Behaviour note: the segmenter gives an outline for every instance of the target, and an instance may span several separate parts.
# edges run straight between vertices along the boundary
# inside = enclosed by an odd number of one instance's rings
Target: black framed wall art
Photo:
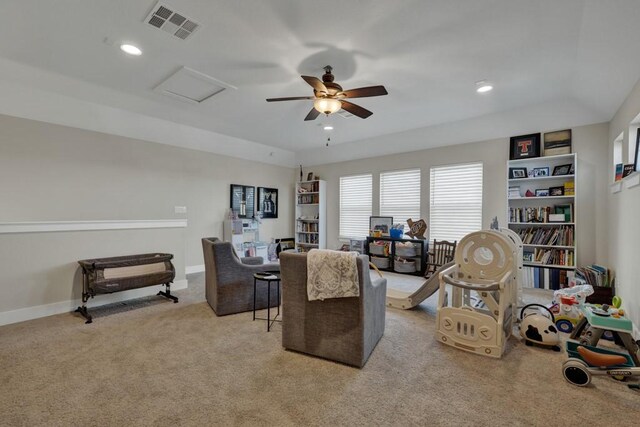
[[[253,218],[255,214],[254,205],[255,207],[255,188],[251,186],[247,186],[234,184],[231,184],[230,189],[230,207],[233,212],[237,214],[238,218]]]
[[[258,187],[257,208],[258,213],[261,217],[265,219],[274,218],[278,218],[278,189],[262,187]]]
[[[510,160],[516,160],[520,159],[540,157],[541,151],[541,136],[540,132],[535,134],[523,135],[510,138]]]

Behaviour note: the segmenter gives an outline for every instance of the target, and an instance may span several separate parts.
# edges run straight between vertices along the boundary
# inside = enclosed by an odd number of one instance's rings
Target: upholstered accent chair
[[[218,316],[250,311],[253,309],[253,274],[262,271],[279,271],[279,264],[262,264],[262,257],[248,257],[240,259],[236,254],[231,243],[221,241],[216,237],[202,239],[203,250],[205,265],[205,293],[207,302]],[[267,286],[258,286],[256,293],[256,309],[262,309],[267,307]],[[278,305],[277,295],[271,294],[271,307]]]
[[[360,297],[353,297],[308,301],[307,294],[307,255],[283,252],[280,256],[283,306],[282,331],[282,344],[285,348],[362,368],[384,333],[385,319],[386,278],[370,279],[368,256],[358,256],[357,263]]]

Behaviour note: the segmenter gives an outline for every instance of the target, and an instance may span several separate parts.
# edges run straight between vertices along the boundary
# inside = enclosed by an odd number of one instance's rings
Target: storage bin
[[[394,262],[394,270],[399,273],[415,273],[416,269],[415,260],[409,260],[403,259],[405,260],[396,259]]]
[[[378,268],[385,269],[389,268],[389,258],[387,257],[378,257],[372,256],[371,258],[371,262]]]
[[[397,256],[404,257],[413,257],[417,256],[416,249],[416,248],[413,244],[409,245],[405,245],[396,243],[395,249],[395,253]]]
[[[390,237],[396,239],[401,239],[404,233],[403,230],[399,229],[393,229],[393,227],[390,231]]]
[[[388,255],[388,250],[384,249],[388,246],[384,245],[380,245],[370,244],[369,247],[369,253],[372,255],[378,255],[383,256]]]

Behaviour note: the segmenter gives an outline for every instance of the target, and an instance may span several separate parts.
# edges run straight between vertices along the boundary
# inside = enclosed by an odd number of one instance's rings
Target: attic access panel
[[[235,89],[237,88],[207,75],[186,67],[183,67],[155,87],[154,91],[180,100],[194,104],[199,104],[227,89]]]

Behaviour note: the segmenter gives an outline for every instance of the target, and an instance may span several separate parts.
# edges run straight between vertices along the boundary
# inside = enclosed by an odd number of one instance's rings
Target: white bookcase
[[[296,192],[295,239],[296,249],[300,252],[306,252],[315,248],[322,249],[326,249],[326,182],[322,180],[315,180],[313,181],[302,181],[296,183]]]
[[[537,281],[540,287],[549,288],[551,283],[557,284],[556,280],[564,281],[572,276],[577,264],[577,208],[577,178],[578,174],[576,153],[569,154],[513,160],[508,161],[507,173],[508,177],[508,201],[507,218],[508,228],[520,234],[523,241],[525,257],[523,267],[531,267],[528,272],[529,276],[538,275]],[[548,190],[554,188],[563,187],[563,195],[535,196],[537,190]],[[527,174],[523,177],[513,177],[511,171],[515,168],[526,168]],[[570,173],[559,175],[553,175],[554,169],[570,165]],[[563,213],[564,217],[561,222],[549,215]],[[531,174],[534,169],[542,173]],[[531,277],[524,281],[535,281]],[[558,269],[561,273],[549,271]],[[573,185],[573,192],[569,191]]]

